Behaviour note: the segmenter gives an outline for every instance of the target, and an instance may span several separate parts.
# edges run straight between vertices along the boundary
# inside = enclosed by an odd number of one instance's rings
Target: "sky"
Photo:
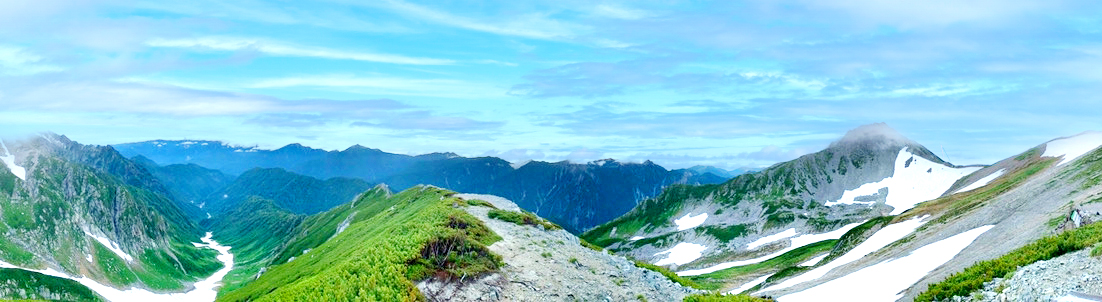
[[[586,161],[607,158],[638,162],[649,159],[670,169],[707,164],[723,168],[762,167],[819,150],[859,125],[883,122],[955,164],[990,164],[1052,139],[1102,127],[1102,3],[1095,1],[942,0],[610,1],[406,1],[400,0],[226,1],[0,0],[0,138],[51,130],[85,144],[111,144],[158,139],[205,139],[272,149],[291,143],[332,150],[358,144],[395,153],[454,152],[464,156],[498,156],[507,160]]]

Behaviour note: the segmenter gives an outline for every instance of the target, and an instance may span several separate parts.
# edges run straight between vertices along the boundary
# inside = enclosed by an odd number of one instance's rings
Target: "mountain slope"
[[[1102,134],[1086,133],[1072,137],[1056,139],[977,171],[959,180],[941,197],[921,203],[899,215],[882,217],[848,231],[835,247],[824,259],[785,268],[761,279],[749,282],[738,290],[778,297],[778,301],[803,301],[829,299],[846,299],[876,301],[944,300],[956,295],[966,299],[983,289],[983,284],[993,278],[1008,275],[1018,267],[1092,246],[1102,240],[1098,226],[1088,222],[1102,220],[1102,203]],[[929,288],[930,292],[923,296],[916,296]],[[738,266],[720,272],[746,268]]]
[[[642,202],[627,214],[584,234],[583,238],[612,250],[654,263],[673,266],[686,275],[697,275],[765,261],[809,244],[842,237],[846,232],[871,218],[904,211],[919,202],[941,196],[959,179],[981,167],[958,167],[946,163],[924,147],[904,137],[882,123],[856,128],[824,150],[753,173],[744,174],[719,185],[670,187],[658,197]],[[777,272],[785,267],[771,267],[765,270],[723,281],[721,288],[732,289],[751,279]]]
[[[315,214],[329,209],[339,204],[347,202],[361,192],[371,187],[369,183],[359,179],[343,178],[333,178],[322,180],[298,174],[277,168],[256,168],[245,172],[224,188],[207,196],[204,200],[205,207],[213,214],[229,211],[235,208],[243,202],[254,196],[272,200],[278,206],[291,212],[301,214]]]
[[[420,184],[434,185],[459,191],[498,195],[514,200],[524,208],[542,215],[576,234],[623,214],[643,199],[655,196],[665,187],[674,184],[706,184],[723,182],[728,179],[709,172],[730,173],[712,168],[669,170],[648,161],[643,163],[620,163],[609,159],[580,164],[565,162],[551,163],[534,161],[517,168],[504,160],[492,157],[466,158],[450,153],[436,153],[414,156],[389,153],[357,145],[342,151],[325,151],[294,144],[273,150],[227,146],[221,142],[201,141],[151,141],[116,145],[126,155],[147,157],[161,164],[195,164],[220,170],[229,174],[240,174],[254,168],[277,168],[321,179],[340,177],[358,178],[373,183],[385,183],[399,191]]]
[[[232,182],[233,178],[224,174],[217,170],[209,169],[193,164],[176,164],[164,166],[159,166],[150,159],[140,156],[136,156],[132,160],[141,165],[153,176],[163,184],[172,198],[182,204],[181,208],[193,221],[200,221],[206,218],[206,211],[202,210],[204,200],[227,186]]]
[[[167,194],[165,188],[141,166],[126,159],[109,147],[79,145],[62,136],[45,134],[25,141],[6,142],[5,147],[15,156],[11,164],[0,170],[0,230],[4,235],[0,241],[0,260],[23,268],[51,270],[71,276],[85,276],[96,282],[116,287],[134,287],[165,291],[187,290],[191,283],[212,274],[223,266],[215,258],[217,252],[191,245],[200,238],[198,228]],[[25,168],[25,175],[16,175],[10,172],[13,165]]]

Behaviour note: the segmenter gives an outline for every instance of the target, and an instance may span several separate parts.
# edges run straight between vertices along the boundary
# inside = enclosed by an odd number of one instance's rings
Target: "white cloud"
[[[0,75],[25,75],[49,72],[61,71],[63,68],[41,62],[45,59],[20,47],[6,46],[0,45]]]
[[[811,9],[823,9],[844,11],[853,15],[858,22],[868,22],[898,26],[904,28],[914,28],[932,26],[944,26],[959,23],[975,23],[1002,22],[1024,14],[1031,13],[1058,6],[1061,1],[977,0],[960,1],[956,0],[855,0],[831,1],[798,0],[795,1]]]
[[[226,37],[203,37],[188,39],[153,39],[145,43],[149,46],[157,47],[207,49],[221,51],[229,51],[252,50],[276,56],[310,57],[332,59],[364,61],[397,64],[420,65],[446,65],[455,64],[454,60],[442,59],[411,57],[399,55],[366,52],[338,50],[318,47],[300,46],[271,41],[266,41],[261,39]]]
[[[594,13],[601,16],[620,19],[633,20],[645,18],[651,15],[649,12],[643,10],[625,7],[609,4],[600,4],[593,9]]]
[[[249,88],[261,88],[318,87],[340,88],[336,90],[377,95],[406,95],[437,96],[455,98],[477,98],[500,97],[505,95],[506,89],[488,84],[460,80],[444,79],[423,79],[377,76],[361,76],[342,74],[316,75],[263,79],[245,85]]]
[[[426,7],[398,0],[386,1],[388,7],[405,15],[444,25],[471,30],[501,35],[514,36],[537,39],[556,40],[575,37],[577,33],[588,29],[587,27],[560,21],[548,18],[546,14],[533,13],[525,14],[499,22],[484,21],[451,14],[446,12],[434,10]]]

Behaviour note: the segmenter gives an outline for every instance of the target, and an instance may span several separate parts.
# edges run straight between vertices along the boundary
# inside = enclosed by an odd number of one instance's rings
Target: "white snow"
[[[752,259],[721,263],[707,268],[677,272],[681,276],[692,276],[705,274],[733,267],[752,264],[768,260],[781,255],[787,252],[812,243],[830,239],[837,239],[853,228],[862,223],[854,223],[830,232],[818,234],[811,234],[798,236],[790,239],[791,245],[786,248],[765,256]]]
[[[1042,156],[1047,157],[1064,157],[1055,165],[1058,166],[1070,162],[1102,145],[1102,132],[1089,131],[1071,137],[1054,140],[1048,143],[1045,151]]]
[[[666,258],[662,259],[654,264],[660,266],[673,264],[682,265],[693,261],[701,257],[703,251],[707,249],[707,246],[691,243],[681,242],[669,250],[654,254],[655,256],[663,254],[668,254]]]
[[[797,235],[795,228],[791,228],[776,234],[763,237],[755,241],[747,244],[746,250],[751,250],[766,244],[774,242],[780,240],[792,237]]]
[[[210,212],[206,213],[206,215],[208,219],[212,218],[211,214],[209,213]]]
[[[8,168],[12,174],[25,181],[26,179],[26,169],[23,167],[15,165],[15,158],[14,154],[10,153],[1,139],[0,141],[0,146],[3,150],[3,155],[0,155],[0,159]]]
[[[764,289],[761,291],[771,291],[790,287],[805,282],[817,279],[825,275],[833,269],[857,260],[890,244],[898,240],[911,233],[920,226],[924,224],[924,219],[928,216],[924,216],[906,221],[889,225],[881,229],[871,236],[866,240],[848,252],[828,263],[805,273]]]
[[[681,231],[694,228],[704,223],[708,216],[705,212],[695,216],[690,216],[691,214],[687,214],[679,219],[677,219],[673,222],[678,225],[678,231]]]
[[[134,258],[121,249],[119,245],[107,238],[96,235],[85,229],[85,233],[119,256],[123,259],[128,262],[133,262]]]
[[[812,301],[835,300],[862,301],[894,301],[903,297],[902,292],[938,267],[952,259],[982,234],[995,226],[987,225],[964,232],[917,249],[903,257],[878,263],[842,277],[799,292],[780,297],[777,301]]]
[[[219,252],[217,259],[223,263],[224,267],[206,279],[195,283],[193,289],[187,292],[158,294],[144,289],[133,288],[122,290],[101,284],[87,277],[73,277],[50,268],[43,270],[35,270],[17,267],[8,263],[0,261],[0,267],[15,268],[36,272],[52,276],[70,279],[79,282],[110,301],[119,302],[145,302],[150,301],[167,302],[214,301],[217,294],[217,288],[221,286],[221,281],[233,267],[233,255],[229,253],[230,247],[220,245],[215,241],[211,239],[212,234],[208,232],[202,240],[204,244],[192,243],[198,247],[205,247],[214,249]]]
[[[1057,298],[1053,301],[1058,302],[1097,302],[1096,300],[1088,299],[1079,297],[1071,294],[1067,294],[1067,295]]]
[[[842,197],[837,201],[825,203],[829,206],[840,204],[872,204],[874,201],[855,201],[857,197],[877,194],[881,188],[888,188],[886,204],[893,207],[892,215],[896,215],[913,207],[918,203],[937,198],[947,190],[959,179],[980,169],[979,167],[954,168],[933,162],[909,152],[907,148],[903,148],[897,155],[893,175],[877,182],[867,183],[855,189],[845,191]],[[912,160],[910,164],[906,164],[908,160]]]
[[[807,267],[816,265],[817,264],[828,256],[830,254],[823,254],[823,255],[810,259],[809,260],[805,262],[800,264],[799,266],[803,266]]]
[[[646,238],[642,236],[634,236],[629,239],[630,241],[634,241]]]
[[[957,192],[965,192],[973,190],[982,187],[986,185],[995,179],[1001,176],[1005,173],[1005,169],[1001,169],[997,171],[976,181],[973,183],[961,189],[957,190]]]
[[[746,283],[735,289],[726,293],[728,294],[738,294],[750,289],[759,284],[765,281],[774,274],[769,274],[764,276],[763,276]]]
[[[93,256],[90,254],[86,254],[86,259],[89,263],[93,262]]]

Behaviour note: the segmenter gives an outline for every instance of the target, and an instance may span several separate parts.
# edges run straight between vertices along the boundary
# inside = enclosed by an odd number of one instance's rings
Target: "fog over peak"
[[[858,143],[874,142],[881,143],[885,145],[901,145],[915,143],[885,123],[884,122],[871,124],[863,125],[849,131],[840,139],[832,143],[831,146]]]

